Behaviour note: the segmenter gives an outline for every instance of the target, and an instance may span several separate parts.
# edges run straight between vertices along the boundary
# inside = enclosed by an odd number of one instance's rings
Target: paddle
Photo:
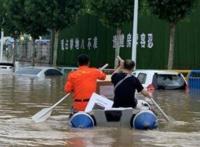
[[[53,108],[54,108],[59,104],[71,94],[69,92],[68,94],[61,98],[60,100],[50,107],[46,108],[44,108],[38,112],[34,115],[32,116],[32,120],[37,123],[40,122],[42,122],[49,118],[52,112]]]
[[[105,69],[108,65],[108,63],[107,63],[98,69],[102,70]]]
[[[32,116],[32,120],[37,123],[42,122],[49,118],[52,112],[53,108],[54,108],[59,104],[71,94],[69,93],[63,97],[57,102],[52,106],[47,108],[44,108],[38,112],[34,115]],[[99,69],[101,70],[105,69],[108,65],[109,64],[106,64]]]
[[[168,122],[170,121],[169,117],[167,115],[161,108],[155,101],[152,97],[151,100],[154,104],[159,110],[163,115]]]

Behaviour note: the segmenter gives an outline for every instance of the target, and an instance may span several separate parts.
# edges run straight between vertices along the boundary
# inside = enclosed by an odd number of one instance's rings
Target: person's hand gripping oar
[[[44,108],[38,112],[34,115],[32,116],[32,120],[37,123],[42,122],[46,120],[50,117],[52,112],[55,107],[68,97],[69,97],[70,93],[67,94],[63,97],[57,102],[53,105],[50,107]],[[99,69],[101,70],[105,69],[108,65],[109,64],[106,64]]]

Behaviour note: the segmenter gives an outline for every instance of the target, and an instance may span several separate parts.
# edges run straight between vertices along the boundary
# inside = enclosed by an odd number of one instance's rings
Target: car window
[[[139,73],[137,78],[138,78],[141,84],[144,84],[146,80],[147,74],[143,73]]]
[[[42,69],[28,68],[22,68],[18,70],[17,69],[16,74],[24,74],[33,75],[37,75],[41,70]]]
[[[49,70],[45,71],[44,75],[45,73],[45,76],[62,76],[62,73],[60,71],[53,69],[47,69]]]
[[[154,85],[158,86],[157,87],[157,89],[184,89],[185,83],[185,82],[181,75],[177,75],[165,74],[156,74],[153,81]]]
[[[1,69],[7,69],[7,67],[5,66],[0,66]]]

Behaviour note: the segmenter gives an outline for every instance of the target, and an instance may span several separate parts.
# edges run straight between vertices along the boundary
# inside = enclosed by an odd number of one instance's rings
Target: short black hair
[[[78,57],[78,62],[79,66],[86,65],[90,64],[89,63],[89,56],[85,54],[80,54]]]
[[[130,70],[134,69],[135,65],[135,62],[129,59],[126,59],[124,62],[124,68]]]

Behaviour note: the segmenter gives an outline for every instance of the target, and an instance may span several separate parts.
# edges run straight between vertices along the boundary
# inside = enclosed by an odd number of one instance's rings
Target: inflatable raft
[[[76,113],[70,118],[69,123],[71,127],[78,128],[92,128],[96,126],[111,127],[126,127],[138,129],[143,130],[154,129],[158,127],[158,121],[157,117],[153,111],[151,111],[149,105],[146,105],[146,102],[144,107],[144,105],[140,109],[126,108],[113,108],[105,110],[95,109],[93,110],[89,113],[84,112],[80,112]],[[140,102],[139,105],[143,104],[145,104]]]

